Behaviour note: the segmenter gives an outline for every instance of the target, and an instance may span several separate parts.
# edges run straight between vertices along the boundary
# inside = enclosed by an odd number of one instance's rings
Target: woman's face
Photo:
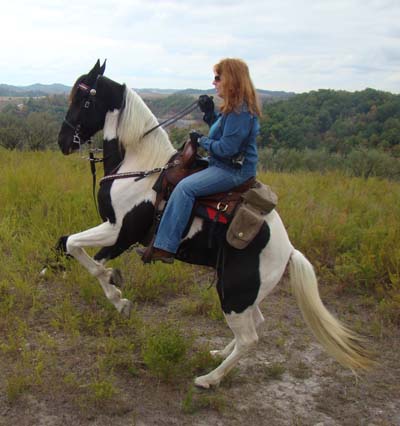
[[[222,98],[223,98],[222,88],[221,81],[221,76],[215,72],[214,73],[214,77],[213,84],[216,90],[217,95]]]

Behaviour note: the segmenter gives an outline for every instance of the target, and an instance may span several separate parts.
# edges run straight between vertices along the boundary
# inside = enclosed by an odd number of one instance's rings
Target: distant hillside
[[[202,94],[215,95],[216,93],[215,89],[211,88],[207,89],[197,89],[189,88],[181,90],[173,89],[166,89],[148,88],[143,89],[135,89],[135,91],[145,98],[148,95],[170,95],[175,94],[191,96],[198,96]],[[264,101],[268,98],[275,100],[281,100],[288,99],[296,95],[294,92],[274,91],[267,90],[257,89],[259,95]]]
[[[276,91],[257,89],[257,92],[262,99],[270,98],[276,100],[280,100],[289,99],[296,94],[292,92]],[[198,96],[202,94],[215,95],[216,93],[215,89],[211,89],[203,90],[188,88],[188,89],[176,91],[175,93],[187,95],[193,95]]]
[[[47,85],[43,84],[36,84],[25,86],[16,86],[4,84],[0,84],[0,96],[17,97],[36,97],[49,95],[54,94],[67,94],[71,91],[71,87],[60,84],[51,84]]]
[[[147,88],[134,88],[134,89],[138,94],[143,95],[151,94],[156,95],[170,95],[175,93],[178,91],[175,89],[167,89]]]
[[[297,95],[284,102],[264,103],[263,116],[261,123],[261,144],[276,150],[283,148],[301,150],[306,148],[311,149],[324,149],[330,152],[346,154],[355,148],[362,147],[367,149],[378,148],[394,155],[400,158],[400,96],[372,89],[368,89],[358,92],[352,92],[328,90],[319,90]]]
[[[0,84],[0,96],[7,97],[37,97],[58,94],[69,94],[71,87],[60,84],[36,84],[25,86],[16,86],[5,84]],[[197,96],[204,94],[215,95],[215,89],[211,88],[207,89],[199,89],[189,88],[181,90],[177,89],[140,88],[133,89],[143,97],[147,97],[168,96],[174,94],[193,96]],[[289,99],[296,94],[292,92],[276,91],[257,89],[258,93],[263,100],[271,101]]]

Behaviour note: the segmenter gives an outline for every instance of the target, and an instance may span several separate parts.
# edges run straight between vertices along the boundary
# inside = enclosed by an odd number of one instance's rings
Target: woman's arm
[[[250,126],[252,122],[250,113],[246,111],[247,112],[236,113],[234,112],[227,114],[221,139],[212,139],[205,136],[201,137],[198,142],[203,148],[211,154],[214,154],[218,157],[227,158],[231,158],[239,153],[243,142],[249,136],[250,130]]]

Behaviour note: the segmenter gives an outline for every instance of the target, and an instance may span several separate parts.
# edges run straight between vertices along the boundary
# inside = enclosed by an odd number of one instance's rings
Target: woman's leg
[[[220,192],[227,191],[232,188],[243,183],[240,173],[233,172],[213,166],[208,168],[187,177],[180,181],[173,191],[163,214],[154,245],[154,247],[173,253],[176,253],[192,212],[195,198]]]

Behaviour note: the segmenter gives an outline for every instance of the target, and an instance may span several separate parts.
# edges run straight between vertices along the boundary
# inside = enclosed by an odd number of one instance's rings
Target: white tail
[[[304,319],[313,332],[316,337],[330,355],[334,357],[339,363],[355,372],[358,369],[368,369],[373,362],[368,353],[359,343],[362,339],[338,320],[326,309],[321,300],[319,295],[317,279],[312,265],[300,251],[294,250],[289,263],[290,280],[291,286],[296,298]]]

